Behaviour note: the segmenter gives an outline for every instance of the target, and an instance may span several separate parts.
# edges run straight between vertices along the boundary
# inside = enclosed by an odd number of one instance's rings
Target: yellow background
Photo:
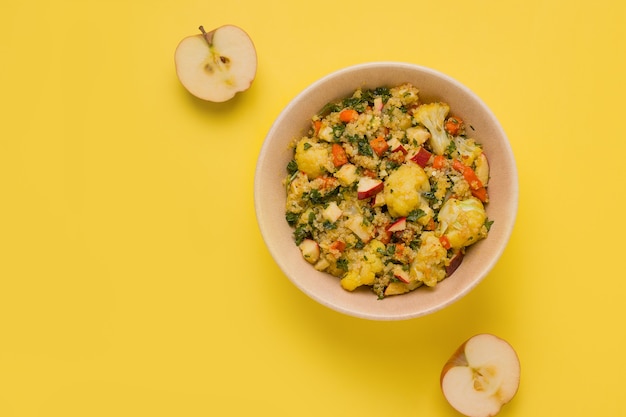
[[[456,416],[438,390],[439,369],[458,344],[477,332],[492,332],[511,342],[522,361],[522,381],[517,397],[501,411],[506,416],[626,416],[623,376],[626,372],[626,278],[621,267],[625,226],[622,195],[625,175],[626,3],[621,0],[575,1],[361,1],[357,2],[258,0],[201,1],[93,0],[26,1],[4,0],[0,12],[0,416],[312,416]],[[347,317],[314,303],[282,276],[265,247],[257,227],[253,204],[253,174],[264,136],[283,107],[309,83],[344,66],[378,60],[404,61],[433,67],[465,83],[491,107],[507,132],[518,164],[520,187],[518,220],[509,245],[496,267],[474,291],[448,308],[428,316],[401,322],[375,322]],[[182,37],[196,33],[200,23],[208,29],[227,23],[237,24],[249,33],[258,48],[258,74],[251,90],[222,105],[204,103],[188,94],[175,77],[173,51]]]

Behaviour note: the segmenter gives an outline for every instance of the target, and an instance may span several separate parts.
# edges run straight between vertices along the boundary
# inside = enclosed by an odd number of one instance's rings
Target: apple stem
[[[204,39],[205,39],[209,46],[213,46],[212,45],[213,32],[207,33],[202,25],[200,26],[199,27],[199,31],[200,30],[202,34]]]

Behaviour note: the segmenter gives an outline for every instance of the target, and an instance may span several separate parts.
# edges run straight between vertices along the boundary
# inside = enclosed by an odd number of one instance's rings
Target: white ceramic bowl
[[[325,306],[347,315],[374,320],[395,320],[415,318],[437,311],[460,299],[476,286],[489,272],[499,259],[511,235],[517,213],[518,197],[518,179],[514,157],[506,135],[495,116],[479,97],[459,82],[435,70],[412,64],[392,62],[372,62],[358,65],[339,70],[315,82],[295,97],[280,114],[271,127],[262,146],[256,167],[254,188],[255,208],[260,231],[272,257],[289,280],[308,296]],[[310,118],[329,102],[350,95],[358,88],[392,87],[406,82],[414,84],[420,91],[421,101],[443,101],[449,104],[453,112],[473,127],[471,136],[481,143],[490,162],[489,202],[486,207],[489,219],[494,221],[488,237],[469,247],[461,265],[454,274],[440,282],[433,289],[423,286],[412,292],[379,300],[368,288],[349,292],[340,287],[339,278],[316,270],[304,260],[293,239],[293,231],[285,220],[286,191],[283,182],[286,175],[286,166],[293,156],[292,149],[288,147],[293,138],[305,135],[310,125]]]

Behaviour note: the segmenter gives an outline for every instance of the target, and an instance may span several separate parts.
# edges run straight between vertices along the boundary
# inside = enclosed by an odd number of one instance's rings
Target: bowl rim
[[[519,196],[518,174],[514,155],[507,135],[492,111],[481,98],[468,87],[447,74],[432,68],[412,63],[393,61],[374,61],[352,65],[333,71],[311,83],[290,100],[279,113],[271,125],[263,141],[257,160],[254,181],[254,205],[257,223],[264,242],[274,261],[283,273],[298,289],[317,302],[333,310],[354,317],[373,320],[403,320],[424,316],[440,310],[465,296],[484,279],[497,263],[508,244],[516,221]],[[265,221],[266,214],[262,196],[263,192],[262,174],[266,168],[264,161],[272,145],[269,139],[274,137],[287,116],[307,97],[325,85],[355,72],[374,71],[381,69],[411,71],[423,74],[428,77],[439,79],[480,106],[480,111],[486,115],[491,126],[503,140],[499,145],[508,162],[507,180],[509,197],[506,206],[509,213],[508,221],[500,234],[498,244],[493,248],[487,262],[482,264],[479,272],[474,279],[446,299],[425,309],[407,310],[386,314],[387,313],[365,311],[331,301],[305,285],[299,280],[294,278],[284,257],[272,240],[272,228]],[[342,97],[328,94],[328,101]],[[293,247],[297,248],[289,235]],[[398,297],[408,297],[406,294]],[[340,287],[338,280],[335,284]],[[370,292],[371,297],[377,298]],[[438,286],[447,280],[443,280]],[[303,120],[303,124],[308,120]]]

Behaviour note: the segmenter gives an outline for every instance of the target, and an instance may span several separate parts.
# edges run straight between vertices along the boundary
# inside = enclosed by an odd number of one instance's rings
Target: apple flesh
[[[368,177],[361,177],[357,185],[357,196],[359,200],[365,199],[373,196],[383,190],[385,184],[381,180]]]
[[[428,163],[430,159],[432,154],[424,148],[420,147],[418,151],[411,159],[413,162],[417,163],[420,167],[425,168]]]
[[[177,76],[184,87],[192,94],[201,99],[214,102],[224,102],[234,97],[236,93],[247,90],[251,85],[256,75],[257,65],[257,56],[255,47],[251,39],[245,31],[235,25],[225,25],[207,33],[200,25],[201,34],[184,38],[178,45],[175,52],[175,63]]]
[[[393,270],[393,274],[395,278],[404,283],[408,283],[411,281],[409,273],[403,269],[402,268],[401,266],[396,266]]]
[[[316,263],[320,256],[320,250],[319,246],[317,242],[311,239],[305,239],[300,243],[299,247],[305,260],[310,263]]]
[[[401,217],[391,224],[386,230],[389,232],[395,232],[402,231],[406,229],[406,217]]]
[[[489,417],[498,414],[502,406],[512,400],[518,390],[520,378],[520,364],[518,356],[512,346],[504,340],[491,334],[480,334],[472,337],[460,346],[443,367],[440,379],[441,388],[444,396],[451,406],[464,415],[471,417]]]

